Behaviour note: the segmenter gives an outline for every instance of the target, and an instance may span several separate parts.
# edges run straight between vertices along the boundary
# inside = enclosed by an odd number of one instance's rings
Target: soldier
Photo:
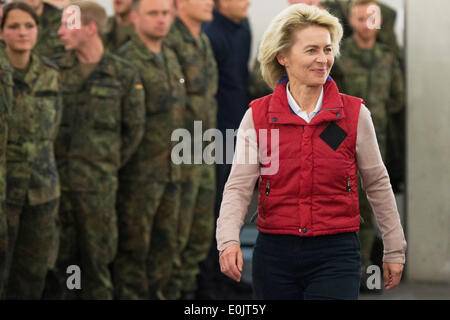
[[[349,23],[350,5],[348,0],[288,0],[289,4],[303,3],[311,5],[314,5],[327,10],[339,19],[344,28],[344,40],[352,35],[352,29]],[[382,3],[379,1],[375,1],[379,8],[382,18],[383,16],[381,28],[377,34],[377,40],[386,45],[400,57],[401,53],[398,44],[394,29],[396,18],[396,11],[387,5]]]
[[[372,0],[357,0],[352,5],[351,14],[349,22],[353,30],[353,36],[345,40],[341,47],[341,56],[336,62],[333,73],[341,92],[351,95],[362,97],[371,112],[381,153],[385,161],[388,136],[387,130],[389,118],[403,110],[404,106],[404,82],[401,69],[396,55],[383,44],[376,42],[377,29],[369,28],[367,22],[369,15],[367,11],[368,6],[377,4]],[[372,215],[370,206],[360,186],[360,210],[363,222],[359,234],[361,241],[362,272],[365,277],[367,267],[372,264],[370,257],[375,235],[375,230],[372,220]],[[365,286],[365,280],[361,284]]]
[[[115,0],[113,1],[115,16],[108,18],[108,31],[104,37],[104,41],[105,47],[114,52],[131,39],[132,35],[135,33],[134,29],[134,25],[132,21],[133,12],[132,11],[132,4],[133,0]]]
[[[54,6],[41,0],[14,0],[14,2],[24,2],[30,5],[35,11],[39,17],[40,25],[38,37],[38,41],[34,49],[35,53],[39,55],[48,57],[64,51],[64,47],[59,38],[57,33],[61,18],[61,10]]]
[[[34,10],[26,4],[18,2],[9,4],[4,7],[4,15],[1,25],[6,54],[10,64],[13,68],[13,105],[14,115],[8,118],[7,159],[7,185],[6,210],[8,233],[7,271],[5,293],[6,299],[40,299],[43,292],[47,272],[55,263],[57,247],[56,217],[58,211],[60,192],[59,178],[54,155],[54,144],[61,119],[61,100],[57,67],[45,58],[40,58],[31,52],[37,40],[38,28],[38,18]]]
[[[218,76],[216,63],[208,37],[201,30],[201,23],[212,20],[213,0],[176,0],[178,14],[166,39],[167,43],[176,53],[186,79],[186,86],[188,98],[185,115],[185,125],[194,138],[194,121],[201,121],[202,129],[205,130],[216,127],[217,103],[215,97],[218,85]],[[199,272],[199,263],[205,259],[208,253],[214,232],[215,170],[215,166],[207,164],[197,164],[182,167],[182,193],[179,223],[179,235],[178,239],[179,255],[174,264],[173,276],[165,291],[165,296],[172,299],[181,297],[185,298],[192,297],[193,293],[197,289],[196,277]],[[193,146],[197,149],[201,146]]]
[[[115,257],[117,248],[117,220],[115,207],[119,168],[127,163],[139,145],[143,134],[145,110],[144,101],[144,91],[137,71],[128,63],[104,50],[101,35],[105,30],[107,21],[106,11],[99,4],[89,1],[82,1],[73,3],[80,8],[81,24],[79,29],[71,27],[68,22],[74,12],[65,9],[61,26],[58,32],[68,52],[55,58],[60,68],[62,78],[64,111],[61,129],[56,145],[56,156],[62,184],[62,191],[60,215],[61,233],[61,242],[57,265],[57,277],[63,298],[102,299],[113,299],[113,289],[109,267]],[[81,291],[66,289],[66,271],[69,265],[79,266],[81,273]]]
[[[7,247],[7,240],[8,236],[7,231],[7,225],[5,209],[6,189],[6,163],[8,118],[12,105],[12,90],[13,86],[12,73],[12,69],[8,61],[3,45],[0,48],[0,300],[3,295],[3,289],[5,280]],[[2,8],[0,4],[0,12]]]
[[[116,297],[120,299],[162,299],[161,290],[167,283],[171,275],[172,265],[177,249],[178,216],[181,192],[181,168],[171,162],[171,135],[174,130],[183,126],[183,116],[186,100],[186,92],[183,74],[175,53],[161,42],[169,31],[173,18],[173,0],[133,0],[136,33],[129,42],[119,49],[118,54],[139,69],[146,94],[146,126],[143,140],[134,156],[119,173],[118,212],[119,224],[119,249],[114,265],[114,276]]]

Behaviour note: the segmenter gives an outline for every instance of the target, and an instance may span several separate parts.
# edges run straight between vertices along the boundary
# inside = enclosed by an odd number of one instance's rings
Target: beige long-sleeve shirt
[[[390,180],[385,166],[382,160],[378,145],[374,128],[369,110],[362,104],[358,122],[357,133],[356,156],[357,164],[363,186],[381,232],[384,246],[383,262],[400,263],[405,264],[406,242]],[[259,156],[257,138],[252,116],[252,112],[250,108],[245,114],[238,130],[236,148],[230,175],[225,186],[216,233],[218,248],[220,253],[232,244],[240,244],[239,237],[256,182],[260,175]],[[255,155],[259,158],[255,161]]]

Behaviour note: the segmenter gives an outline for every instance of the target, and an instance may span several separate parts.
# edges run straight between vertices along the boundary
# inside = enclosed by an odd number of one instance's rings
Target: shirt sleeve
[[[252,197],[256,182],[260,174],[259,157],[256,133],[254,126],[252,114],[252,110],[248,109],[244,116],[238,129],[236,147],[231,172],[224,188],[223,198],[217,223],[216,237],[217,241],[217,249],[221,252],[233,244],[240,244],[239,235]]]
[[[387,171],[382,159],[378,144],[374,127],[369,110],[362,104],[358,123],[356,153],[357,163],[363,188],[367,194],[367,198],[372,208],[378,225],[381,231],[384,247],[384,251],[383,262],[400,263],[405,264],[405,254],[407,245],[400,219],[393,191]]]

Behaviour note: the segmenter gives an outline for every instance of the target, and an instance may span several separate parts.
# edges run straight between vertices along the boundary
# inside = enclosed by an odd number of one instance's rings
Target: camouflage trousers
[[[371,258],[371,254],[376,234],[376,228],[373,222],[373,214],[372,209],[367,198],[365,191],[362,189],[360,179],[358,179],[358,188],[359,200],[360,214],[363,220],[360,227],[358,234],[360,241],[361,259],[362,267],[361,269],[364,274],[367,268],[372,264]]]
[[[197,276],[200,272],[199,263],[203,261],[207,257],[212,241],[214,234],[214,217],[215,191],[215,165],[200,165],[192,168],[183,170],[183,174],[181,205],[179,216],[178,235],[178,253],[174,262],[173,275],[164,291],[164,295],[169,299],[179,299],[182,292],[194,292],[197,288]]]
[[[46,276],[48,271],[54,264],[58,249],[58,237],[56,225],[59,203],[59,199],[57,199],[43,204],[30,206],[27,200],[23,205],[14,204],[7,202],[6,211],[8,238],[8,244],[6,274],[4,293],[5,299],[41,299],[44,289]]]
[[[137,181],[121,181],[119,187],[117,209],[118,213],[119,241],[118,252],[113,267],[113,277],[115,289],[115,295],[117,299],[164,299],[161,293],[162,288],[166,285],[172,275],[172,266],[177,248],[178,215],[180,205],[181,187],[179,183],[151,181],[147,182]]]
[[[4,208],[4,202],[2,198],[0,204],[0,299],[2,299],[6,276],[6,265],[8,240],[7,227],[7,223],[6,216]]]
[[[116,191],[99,193],[77,192],[63,192],[61,198],[61,207],[59,213],[60,241],[60,249],[54,272],[57,289],[52,288],[54,296],[49,297],[53,299],[67,299],[106,300],[113,299],[113,287],[109,268],[116,254],[118,237],[117,226],[117,220],[115,208]],[[66,283],[68,277],[67,268],[72,265],[79,266],[81,274],[81,289],[68,289]]]

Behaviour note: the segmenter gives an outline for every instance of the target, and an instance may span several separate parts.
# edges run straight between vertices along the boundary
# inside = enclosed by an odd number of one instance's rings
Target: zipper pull
[[[271,182],[267,181],[266,186],[266,190],[265,194],[268,195],[269,195],[270,191],[270,183]]]
[[[349,177],[347,185],[347,190],[350,194],[351,190],[351,180]]]
[[[257,220],[258,215],[258,211],[256,210],[252,216],[250,220],[251,223],[255,222],[256,218]]]

